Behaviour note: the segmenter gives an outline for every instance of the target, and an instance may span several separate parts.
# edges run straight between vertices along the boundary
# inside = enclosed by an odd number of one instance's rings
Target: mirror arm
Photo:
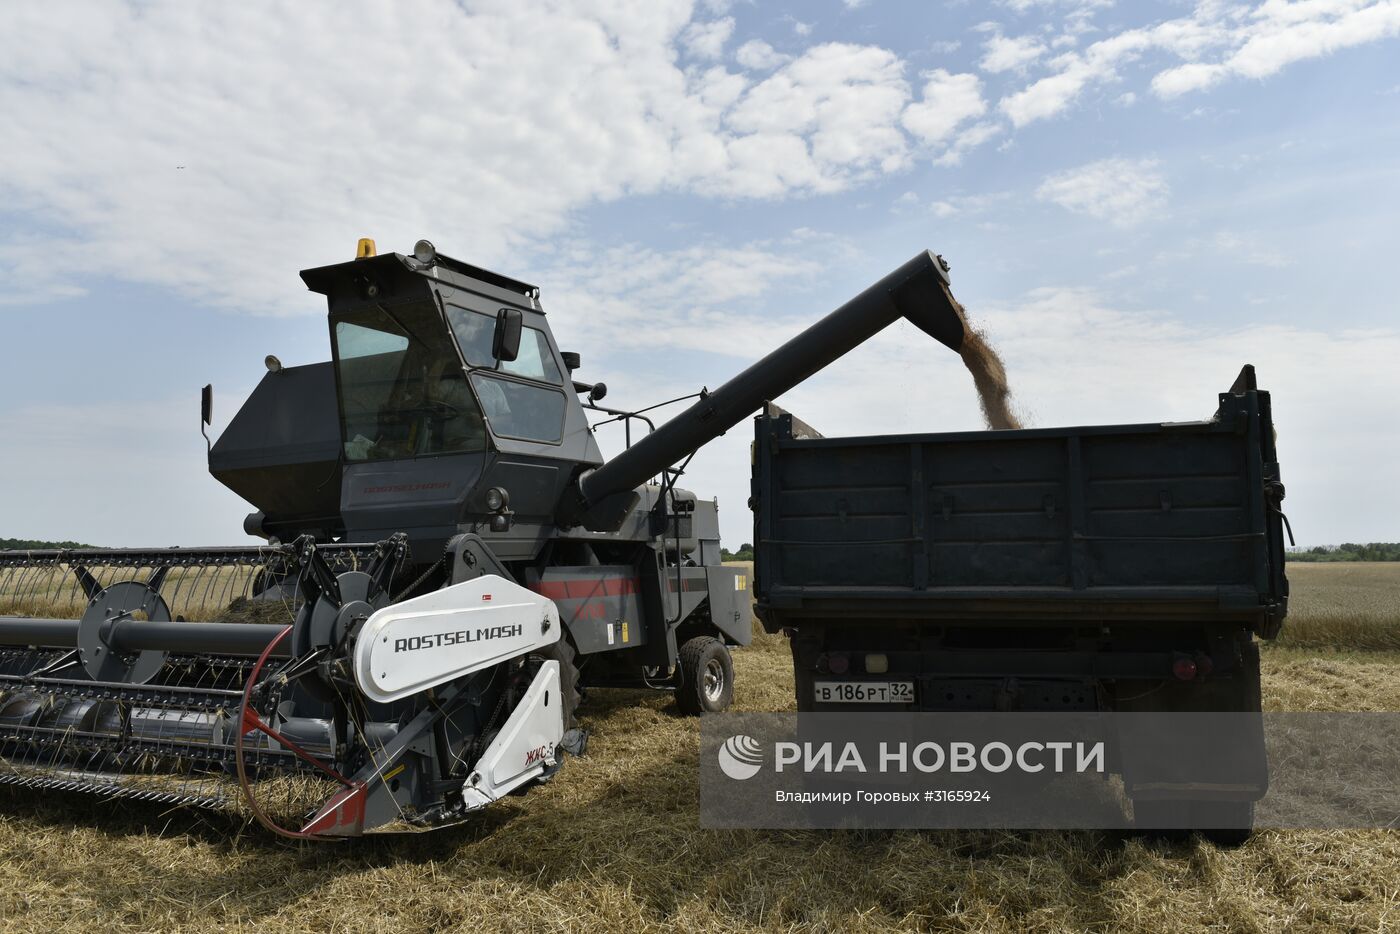
[[[207,453],[212,453],[212,442],[208,433],[208,428],[212,423],[213,388],[211,383],[206,385],[201,392],[201,432],[206,442]]]

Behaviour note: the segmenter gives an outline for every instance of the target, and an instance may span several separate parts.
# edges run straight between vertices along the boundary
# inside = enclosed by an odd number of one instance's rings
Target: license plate
[[[833,703],[914,703],[914,685],[912,681],[876,682],[819,682],[814,683],[814,693],[816,702]]]

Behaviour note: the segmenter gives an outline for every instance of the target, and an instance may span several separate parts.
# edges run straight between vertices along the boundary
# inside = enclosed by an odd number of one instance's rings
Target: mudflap
[[[1251,802],[1262,798],[1269,786],[1262,713],[1159,712],[1116,714],[1118,752],[1126,793],[1134,800],[1226,801]]]
[[[1249,805],[1265,796],[1270,781],[1261,702],[1259,645],[1247,636],[1238,642],[1238,668],[1228,677],[1203,684],[1169,683],[1133,705],[1121,707],[1116,715],[1118,753],[1125,790],[1135,804],[1139,827],[1202,829],[1202,813],[1224,813],[1241,822],[1253,820]]]

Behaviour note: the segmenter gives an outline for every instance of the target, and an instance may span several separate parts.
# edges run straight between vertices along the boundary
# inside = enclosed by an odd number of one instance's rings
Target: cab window
[[[464,359],[471,367],[492,367],[495,361],[492,355],[493,341],[496,317],[469,310],[453,305],[447,305],[446,309],[449,322]]]
[[[545,333],[537,329],[526,327],[522,333],[520,349],[515,361],[500,361],[500,370],[506,373],[557,385],[562,381]]]
[[[492,356],[493,342],[496,320],[495,316],[449,304],[446,309],[450,326],[466,362],[474,368],[489,368],[525,378],[561,385],[562,379],[546,334],[541,330],[527,326],[522,331],[521,344],[517,359],[513,361],[498,361]]]
[[[499,436],[516,439],[549,443],[558,443],[562,437],[565,411],[565,397],[559,390],[516,380],[498,377],[485,371],[477,370],[472,373],[472,381],[492,432]]]
[[[345,460],[350,463],[486,450],[488,440],[482,415],[448,335],[443,331],[437,310],[431,303],[415,303],[390,309],[378,307],[356,309],[338,317],[333,330]]]

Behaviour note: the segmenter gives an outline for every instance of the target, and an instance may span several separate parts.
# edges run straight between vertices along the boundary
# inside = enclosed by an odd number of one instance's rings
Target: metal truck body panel
[[[1249,370],[1245,389],[1222,394],[1216,417],[1200,422],[849,438],[794,438],[790,415],[768,413],[757,418],[753,482],[756,576],[761,612],[770,630],[817,617],[846,614],[857,603],[863,616],[894,616],[913,611],[921,618],[1014,618],[1033,623],[1100,618],[1185,618],[1234,622],[1271,637],[1283,619],[1287,603],[1279,481],[1267,392],[1254,390]]]

